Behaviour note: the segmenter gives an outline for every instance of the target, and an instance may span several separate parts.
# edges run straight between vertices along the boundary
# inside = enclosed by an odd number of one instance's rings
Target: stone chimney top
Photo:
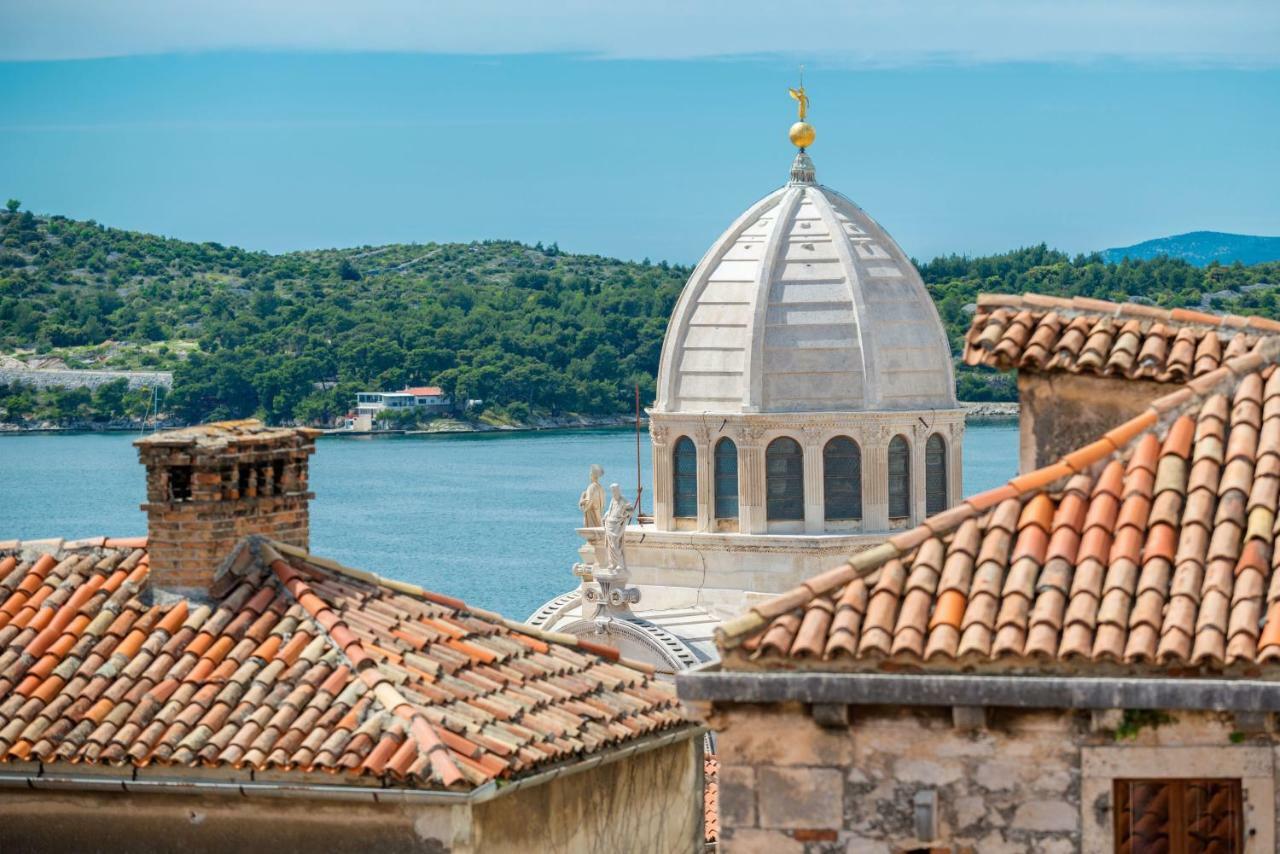
[[[272,428],[252,419],[212,423],[159,433],[134,441],[147,472],[147,503],[141,506],[148,516],[148,545],[151,585],[199,596],[207,592],[222,561],[244,537],[255,534],[307,549],[309,544],[308,460],[320,431],[306,428]]]

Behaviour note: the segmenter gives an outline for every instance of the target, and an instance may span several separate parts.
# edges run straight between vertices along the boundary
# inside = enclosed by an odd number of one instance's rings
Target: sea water
[[[580,541],[573,529],[582,522],[576,504],[592,462],[604,466],[603,484],[618,482],[629,496],[636,487],[636,440],[633,431],[616,429],[363,438],[323,436],[311,463],[311,487],[316,495],[311,512],[311,550],[348,565],[409,581],[517,619],[525,618],[544,601],[577,585],[571,570]],[[127,536],[145,534],[143,471],[131,443],[136,434],[0,434],[0,540],[54,537]],[[966,430],[963,452],[965,493],[996,487],[1016,474],[1018,435],[1015,425],[972,425]],[[644,510],[652,511],[649,437],[641,433],[640,463]]]

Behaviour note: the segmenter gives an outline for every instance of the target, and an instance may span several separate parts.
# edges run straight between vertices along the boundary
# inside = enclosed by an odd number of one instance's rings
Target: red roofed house
[[[0,851],[42,850],[595,851],[679,851],[702,846],[704,821],[701,730],[683,719],[671,686],[610,648],[524,626],[466,603],[308,554],[307,464],[316,433],[241,420],[158,434],[136,442],[147,472],[149,538],[0,542]]]
[[[446,414],[454,410],[452,399],[440,387],[425,386],[421,387],[407,387],[399,391],[389,392],[376,392],[370,391],[358,392],[354,417],[349,416],[344,420],[348,429],[364,431],[372,430],[379,415],[385,411],[395,412],[414,411],[424,415]]]
[[[1212,317],[1212,328],[1185,317],[1124,320],[1118,339],[1104,343],[1099,320],[1059,309],[1052,335],[1044,318],[983,302],[970,335],[970,357],[977,348],[1036,371],[1077,375],[1086,356],[1116,368],[1114,394],[1123,396],[1137,370],[1163,393],[1124,403],[1135,411],[1046,464],[1043,457],[1004,486],[976,495],[723,624],[716,637],[723,661],[677,676],[679,691],[718,731],[720,832],[729,851],[973,852],[1275,852],[1277,840],[1277,713],[1280,709],[1280,556],[1276,550],[1280,452],[1280,337],[1257,336],[1253,319]],[[1064,408],[1046,426],[1065,433],[1076,428]],[[1094,303],[1088,307],[1120,318],[1128,308]],[[1063,344],[1064,330],[1095,330]],[[1051,436],[1036,429],[1037,448]],[[1234,330],[1224,349],[1216,338]]]

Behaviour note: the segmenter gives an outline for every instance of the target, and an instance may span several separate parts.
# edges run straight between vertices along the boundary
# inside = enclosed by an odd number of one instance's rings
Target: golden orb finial
[[[789,136],[790,140],[794,145],[803,150],[812,145],[816,137],[816,132],[812,125],[804,121],[800,121],[793,124],[789,131]]]
[[[803,84],[803,65],[800,69],[800,84],[798,88],[790,88],[789,93],[792,99],[798,102],[798,121],[792,125],[789,131],[789,137],[792,143],[802,150],[813,144],[816,137],[816,131],[806,120],[810,101]]]

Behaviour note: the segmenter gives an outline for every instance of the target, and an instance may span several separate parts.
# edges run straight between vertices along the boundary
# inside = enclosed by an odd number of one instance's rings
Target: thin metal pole
[[[635,393],[635,434],[637,487],[635,512],[637,521],[642,514],[641,499],[642,492],[641,467],[641,444],[640,421],[640,394],[638,382],[634,385]]]

